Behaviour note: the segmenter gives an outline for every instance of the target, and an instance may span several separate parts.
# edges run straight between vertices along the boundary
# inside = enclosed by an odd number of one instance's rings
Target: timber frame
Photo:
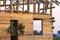
[[[41,1],[40,0],[36,1],[36,0],[32,0],[31,2],[30,0],[17,0],[17,1],[15,1],[15,2],[13,0],[9,0],[10,1],[10,4],[6,4],[6,2],[7,0],[3,0],[3,4],[0,3],[0,7],[5,7],[5,10],[2,10],[0,9],[0,12],[4,11],[5,13],[9,11],[9,12],[14,12],[15,9],[15,12],[19,13],[18,12],[22,12],[19,10],[20,5],[22,5],[23,7],[22,7],[23,8],[22,11],[24,13],[24,5],[27,5],[27,10],[26,11],[29,13],[30,12],[30,4],[33,4],[33,14],[35,14],[36,13],[36,4],[38,4],[38,14],[40,14],[41,12],[40,12],[42,10],[44,11],[44,8],[40,8],[41,5],[40,5],[41,4]],[[52,2],[50,3],[50,7],[47,8],[47,9],[50,9],[50,15],[52,15],[52,8],[55,8],[55,7],[52,7]],[[44,3],[43,3],[43,7],[44,7]],[[42,13],[42,14],[46,14],[46,13]],[[10,6],[7,8],[7,6]],[[1,3],[1,0],[0,0]],[[23,2],[21,3],[21,2]],[[14,2],[14,3],[13,3]]]
[[[18,20],[18,23],[22,23],[25,27],[24,31],[24,35],[23,36],[19,36],[18,39],[19,40],[53,40],[53,30],[52,27],[53,29],[53,25],[54,19],[53,21],[54,18],[52,16],[52,8],[56,8],[52,6],[52,0],[51,1],[49,4],[50,4],[50,7],[47,8],[47,11],[49,8],[50,10],[50,12],[49,13],[45,12],[47,13],[43,12],[46,11],[46,8],[45,7],[44,9],[45,5],[44,2],[39,1],[41,0],[9,0],[10,4],[6,4],[6,1],[8,0],[0,0],[0,28],[1,28],[5,31],[2,31],[0,30],[0,36],[3,36],[1,40],[5,40],[4,37],[9,37],[5,39],[8,40],[10,40],[10,34],[6,32],[5,29],[7,29],[10,25],[10,21],[13,20]],[[40,18],[43,22],[42,25],[43,27],[42,26],[43,35],[33,35],[33,20],[40,20]],[[30,12],[30,5],[33,4],[33,12]],[[38,8],[37,6],[38,12],[36,12],[36,11],[36,4],[38,4]],[[26,4],[27,5],[27,9],[26,12],[24,8]],[[18,9],[21,8],[20,5],[22,5],[22,12],[21,10]],[[1,8],[1,7],[5,7],[3,11]],[[43,7],[42,5],[43,8],[41,8],[41,4],[43,4]],[[3,4],[1,4],[1,1],[3,1]],[[42,9],[43,13],[41,11]],[[8,7],[7,8],[7,6],[8,6]],[[2,32],[3,32],[3,33],[2,34]]]

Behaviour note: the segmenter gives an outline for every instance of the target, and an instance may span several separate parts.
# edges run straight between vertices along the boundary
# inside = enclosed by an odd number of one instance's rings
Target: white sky
[[[37,30],[39,33],[42,29],[41,30],[42,25],[41,22],[42,24],[42,20],[35,20],[33,21],[34,25],[33,23],[34,28],[33,26],[34,30]]]
[[[60,30],[60,5],[58,6],[54,4],[55,8],[54,8],[52,13],[53,13],[53,17],[55,17],[54,21],[55,20],[55,22],[54,22],[54,27],[56,27],[53,29],[53,33],[57,34],[57,31]],[[34,21],[34,23],[36,23],[34,24],[35,27],[34,27],[34,30],[42,30],[38,28],[41,28],[40,26],[42,25],[37,25],[35,26],[35,24],[40,24],[41,22],[40,23],[38,21]],[[33,5],[30,5],[30,11],[33,12]],[[27,9],[27,6],[25,6],[25,11]],[[9,4],[9,2],[6,3]],[[1,9],[4,9],[4,8],[1,8]],[[36,13],[38,10],[36,10]],[[41,7],[42,8],[42,6]],[[38,26],[36,27],[36,26]],[[60,0],[59,0],[60,1]],[[42,4],[41,4],[42,5]],[[37,8],[36,9],[37,9]],[[49,11],[48,11],[49,12]]]
[[[60,31],[60,5],[58,6],[57,7],[54,3],[55,7],[55,9],[53,9],[53,17],[55,17],[55,20],[54,25],[55,29],[53,30],[55,34],[56,34],[59,29]]]

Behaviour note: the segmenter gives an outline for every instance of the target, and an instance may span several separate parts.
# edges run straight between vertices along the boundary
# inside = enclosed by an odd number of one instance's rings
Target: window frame
[[[43,35],[43,24],[43,19],[32,19],[35,20],[41,20],[41,31],[42,33],[40,34],[34,34],[34,29],[33,31],[33,35]]]

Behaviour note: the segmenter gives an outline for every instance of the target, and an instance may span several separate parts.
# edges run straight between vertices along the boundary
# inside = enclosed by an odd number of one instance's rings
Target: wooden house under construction
[[[41,3],[40,0],[0,0],[0,40],[10,40],[10,33],[8,33],[6,32],[6,29],[8,29],[11,26],[11,23],[13,21],[16,22],[17,25],[20,23],[22,23],[26,27],[24,28],[24,35],[23,36],[18,36],[18,40],[53,40],[53,17],[52,17],[52,8],[54,8],[54,7],[52,7],[52,2],[50,3],[50,6],[47,8],[48,9],[51,11],[48,13],[46,12],[46,13],[44,12],[46,8],[44,9],[44,3]],[[43,26],[41,28],[42,29],[41,32],[43,33],[41,35],[34,35],[34,30],[33,30],[33,22],[34,20],[41,20],[41,25]],[[32,4],[33,5],[32,8],[33,8],[33,12],[30,12],[30,8],[31,6],[30,5]],[[37,9],[39,10],[36,12],[36,4],[37,4]],[[27,10],[24,10],[26,4]],[[43,4],[42,6],[43,8],[41,8],[41,4]],[[10,1],[8,2],[9,4],[7,4],[7,1]],[[22,7],[20,7],[20,4]],[[43,12],[40,11],[42,10]],[[22,9],[22,11],[20,9]],[[3,8],[4,7],[4,9]],[[19,8],[21,8],[19,9]],[[51,1],[52,1],[52,0]],[[1,2],[2,2],[2,3]],[[16,21],[17,21],[17,22]],[[17,26],[16,27],[17,27]]]

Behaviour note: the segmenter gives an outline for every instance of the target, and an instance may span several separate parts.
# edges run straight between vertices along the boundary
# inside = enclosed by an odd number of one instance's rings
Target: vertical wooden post
[[[13,8],[12,6],[13,10],[13,12],[14,12],[16,8],[15,9],[16,4],[13,4]]]
[[[51,0],[50,5],[50,14],[52,17],[52,0]]]
[[[38,0],[38,14],[40,14],[40,0]]]
[[[6,0],[3,0],[3,4],[5,7],[5,14],[7,10],[6,9]]]
[[[50,5],[50,15],[52,18],[52,0],[51,0]],[[53,26],[53,21],[52,23],[52,28]],[[53,33],[53,29],[51,29],[52,31]],[[51,18],[51,20],[52,20],[52,19]],[[52,37],[53,37],[53,36],[52,35]]]
[[[24,12],[24,0],[23,1],[23,14]]]
[[[10,0],[10,11],[13,12],[13,7],[12,0]]]
[[[30,4],[29,1],[30,0],[27,0],[27,10],[29,14],[30,10],[30,5],[28,4]]]
[[[0,13],[1,11],[1,0],[0,1]]]
[[[17,11],[18,14],[19,10],[19,0],[16,0],[17,4],[15,5],[17,5],[16,7]]]
[[[42,14],[44,14],[44,8],[45,10],[44,6],[44,2],[43,4],[43,10]]]
[[[33,0],[33,12],[35,15],[36,11],[36,5],[35,0]]]

